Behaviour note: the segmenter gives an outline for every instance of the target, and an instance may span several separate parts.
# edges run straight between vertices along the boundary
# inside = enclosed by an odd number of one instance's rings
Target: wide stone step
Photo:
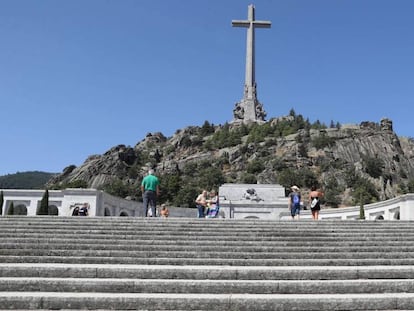
[[[40,219],[43,223],[61,221],[70,223],[72,222],[87,221],[92,223],[94,222],[115,224],[120,223],[134,223],[138,221],[141,222],[148,222],[155,221],[159,218],[126,217],[86,217],[44,216],[41,215],[37,216],[8,216],[1,222],[30,222],[35,218]],[[167,222],[173,220],[177,222],[186,222],[190,221],[194,223],[207,221],[219,223],[220,222],[232,222],[236,221],[239,223],[246,223],[250,224],[255,223],[269,223],[292,222],[292,220],[262,219],[233,219],[225,218],[205,219],[201,219],[194,217],[190,217],[186,218],[182,217],[177,218],[171,217],[164,220]],[[354,224],[360,222],[360,221],[352,219],[343,220],[331,219],[324,219],[319,221],[330,223],[335,223],[339,221],[345,224]],[[383,220],[370,221],[370,225],[387,222]],[[295,220],[295,222],[314,222],[310,219],[301,219],[299,220]],[[396,221],[389,221],[391,222],[408,223],[411,221],[405,220],[400,220]]]
[[[198,223],[200,224],[182,223],[159,223],[143,224],[138,222],[133,224],[129,224],[125,225],[121,224],[114,226],[97,223],[93,224],[81,222],[71,224],[61,223],[40,225],[36,224],[17,224],[13,225],[12,223],[6,224],[0,221],[2,230],[7,231],[20,231],[30,228],[34,231],[44,230],[48,231],[53,230],[104,231],[105,232],[117,231],[132,232],[138,231],[139,232],[162,232],[163,230],[178,231],[203,231],[213,233],[210,229],[216,229],[222,232],[226,231],[255,232],[282,232],[286,231],[297,232],[303,230],[317,230],[329,232],[344,232],[342,231],[357,232],[380,230],[392,233],[394,227],[390,226],[342,226],[340,227],[326,223],[316,226],[305,223],[296,223],[295,225],[287,223],[277,225],[273,224],[268,226],[259,224],[255,225],[245,225],[234,223],[210,224]],[[401,226],[401,230],[408,230],[410,226]]]
[[[74,228],[80,225],[84,225],[90,228],[101,228],[114,229],[118,228],[133,229],[145,228],[149,229],[174,228],[230,228],[243,228],[257,230],[276,230],[286,228],[319,228],[359,230],[362,228],[380,228],[389,229],[397,227],[395,224],[398,223],[398,227],[404,228],[410,228],[411,221],[350,221],[340,220],[342,226],[337,226],[338,220],[331,221],[325,219],[320,221],[304,220],[295,221],[259,220],[215,219],[174,218],[167,219],[159,218],[150,218],[128,217],[120,219],[103,217],[72,217],[50,216],[44,217],[38,216],[34,217],[24,216],[9,216],[0,219],[1,226],[5,228],[20,228],[24,227],[41,228],[55,228],[61,226],[67,228],[73,227]]]
[[[102,229],[102,230],[85,229],[69,230],[64,229],[34,230],[31,228],[23,228],[16,230],[12,229],[4,230],[0,230],[0,234],[10,236],[40,237],[44,237],[56,235],[64,235],[68,237],[77,238],[83,236],[94,236],[104,238],[109,238],[116,236],[131,238],[150,238],[156,236],[170,236],[177,239],[185,237],[196,239],[218,239],[222,238],[226,239],[227,234],[231,237],[239,237],[240,240],[252,238],[271,238],[278,237],[278,239],[285,238],[287,239],[295,237],[305,237],[309,239],[318,238],[323,238],[327,236],[331,238],[340,238],[348,236],[358,237],[362,238],[367,237],[398,238],[403,238],[414,239],[414,233],[410,230],[394,232],[390,232],[383,230],[345,231],[342,232],[329,230],[325,231],[319,230],[308,230],[294,231],[284,230],[283,232],[271,231],[263,231],[259,232],[251,231],[236,231],[228,229],[220,231],[216,230],[207,231],[203,230],[171,230],[149,231],[141,232],[138,230],[125,231],[127,230],[115,230],[111,231]]]
[[[339,280],[394,279],[414,279],[414,266],[397,265],[391,266],[283,266],[238,266],[192,265],[183,266],[171,265],[159,265],[153,264],[145,265],[77,264],[62,264],[56,263],[52,264],[40,263],[0,263],[0,277],[5,278],[64,278],[106,278],[159,279],[224,280]]]
[[[0,308],[7,309],[24,309],[28,310],[39,309],[78,309],[107,310],[111,309],[134,310],[201,310],[218,311],[227,310],[248,311],[255,310],[259,311],[266,310],[345,310],[409,310],[414,304],[414,293],[351,294],[302,294],[298,295],[282,294],[192,294],[126,293],[69,293],[47,292],[0,292]]]
[[[0,291],[45,292],[99,292],[122,293],[180,293],[243,294],[312,294],[316,292],[320,294],[332,294],[339,293],[343,294],[362,293],[392,293],[409,292],[414,293],[414,279],[404,279],[346,280],[234,280],[227,280],[157,279],[123,279],[69,278],[7,278],[1,278]]]
[[[227,235],[220,237],[202,235],[194,236],[188,236],[184,233],[178,236],[174,236],[166,234],[162,235],[98,235],[94,234],[76,235],[71,233],[61,234],[40,234],[32,233],[28,229],[26,233],[20,233],[2,234],[2,240],[7,241],[17,239],[18,242],[28,239],[28,241],[43,240],[51,242],[57,240],[72,241],[76,241],[80,243],[86,243],[90,242],[97,243],[110,243],[116,240],[123,244],[132,242],[147,244],[151,243],[180,244],[204,244],[209,243],[218,244],[237,243],[241,245],[256,243],[257,245],[274,243],[288,245],[295,245],[312,244],[319,245],[324,243],[328,243],[338,245],[351,242],[354,243],[377,243],[381,242],[388,243],[397,243],[401,242],[405,243],[414,242],[414,236],[410,236],[402,234],[393,236],[387,234],[355,235],[349,234],[345,236],[325,235],[327,236],[299,236],[295,238],[289,237],[281,237],[276,234],[268,236],[240,236],[227,234]]]
[[[135,218],[127,222],[113,221],[108,222],[104,217],[84,218],[73,218],[57,217],[50,220],[42,218],[36,219],[29,217],[26,219],[12,217],[5,219],[0,219],[3,228],[14,228],[18,229],[22,228],[31,227],[35,229],[44,228],[56,228],[60,227],[67,228],[75,228],[81,225],[94,229],[108,228],[109,230],[122,228],[127,230],[140,229],[152,229],[159,230],[163,228],[181,228],[185,229],[198,228],[228,228],[241,229],[245,228],[259,231],[272,230],[277,230],[286,228],[295,229],[305,228],[314,229],[319,228],[324,229],[345,230],[380,229],[389,230],[395,227],[395,222],[354,221],[350,222],[343,221],[342,226],[337,226],[337,221],[331,221],[323,220],[315,222],[315,221],[245,221],[230,219],[221,221],[215,220],[203,220],[196,221],[192,219],[185,218],[181,219],[167,219],[157,218],[153,219]],[[410,222],[398,221],[399,227],[404,229],[410,227]]]
[[[384,238],[373,238],[361,239],[350,236],[339,239],[330,239],[329,237],[316,239],[310,239],[304,238],[292,240],[284,239],[273,240],[261,239],[253,239],[240,241],[233,237],[226,239],[213,240],[211,239],[192,239],[188,238],[184,240],[170,240],[151,238],[153,239],[131,239],[123,237],[115,238],[101,239],[97,236],[82,237],[82,239],[77,239],[70,235],[46,237],[15,237],[15,235],[7,236],[2,235],[2,244],[7,248],[9,244],[13,245],[26,244],[70,244],[75,243],[78,245],[89,245],[116,246],[120,247],[125,246],[129,247],[142,246],[192,246],[222,246],[229,247],[244,246],[249,247],[253,246],[274,247],[334,247],[338,246],[351,247],[377,247],[386,248],[396,246],[403,246],[412,247],[414,240],[403,239],[399,240],[384,240]],[[140,244],[131,245],[134,242]]]
[[[356,260],[361,259],[374,259],[381,258],[385,260],[390,259],[401,259],[414,258],[414,252],[405,251],[391,252],[382,251],[378,252],[373,251],[369,252],[363,251],[349,252],[338,249],[334,252],[310,252],[305,250],[300,252],[255,252],[235,251],[224,251],[218,252],[214,250],[208,251],[193,251],[185,250],[181,251],[169,250],[135,251],[101,250],[83,250],[49,249],[33,248],[31,249],[0,249],[0,256],[37,256],[41,257],[45,256],[58,257],[111,257],[143,259],[148,258],[172,258],[179,259],[184,258],[204,259],[259,260],[297,260],[303,262],[310,259],[317,260],[337,260],[352,259]]]
[[[49,240],[35,243],[22,242],[18,243],[14,242],[0,242],[0,250],[22,250],[33,251],[39,249],[44,251],[49,250],[76,250],[93,252],[97,251],[140,252],[187,252],[211,252],[256,253],[264,253],[265,257],[267,253],[338,253],[342,252],[351,253],[356,253],[385,252],[389,253],[402,252],[414,252],[414,247],[412,243],[402,242],[394,242],[386,247],[384,245],[380,248],[376,245],[368,246],[359,244],[355,246],[338,243],[334,246],[314,246],[309,244],[293,246],[280,246],[249,244],[240,243],[230,248],[228,244],[214,243],[205,245],[201,244],[182,244],[154,245],[153,243],[145,244],[107,244],[101,244],[89,242],[75,243],[71,240],[67,241],[61,241]]]
[[[99,257],[93,256],[81,257],[49,256],[51,255],[41,256],[0,256],[0,263],[56,263],[79,264],[83,263],[88,264],[137,264],[176,265],[228,265],[232,266],[236,265],[251,266],[299,266],[305,264],[309,266],[313,266],[324,265],[328,266],[332,265],[345,266],[374,265],[414,265],[414,258],[406,258],[403,255],[399,258],[351,258],[342,258],[334,259],[326,258],[306,259],[306,261],[297,258],[289,259],[282,258],[272,259],[265,259],[261,258],[257,259],[224,258],[195,258],[191,257],[181,258],[161,257],[157,258],[149,257],[144,258],[126,257]]]
[[[142,232],[138,230],[132,230],[128,231],[124,230],[96,230],[84,228],[75,230],[68,229],[33,230],[31,227],[17,230],[13,229],[6,229],[0,230],[1,236],[17,237],[47,237],[60,236],[68,238],[78,238],[82,236],[86,239],[93,237],[102,239],[111,238],[115,236],[133,239],[140,238],[163,237],[170,236],[177,239],[183,238],[196,239],[220,239],[227,240],[235,237],[239,237],[240,241],[252,239],[275,240],[300,238],[311,239],[340,239],[349,237],[356,238],[373,238],[377,237],[394,239],[392,238],[402,239],[405,237],[408,239],[414,239],[414,232],[411,230],[395,230],[391,232],[381,230],[343,231],[326,230],[326,232],[321,230],[310,230],[290,231],[286,229],[281,232],[275,231],[251,231],[247,230],[243,231],[235,231],[230,228],[220,231],[216,229],[211,229],[210,231],[196,230],[169,230],[151,231],[147,230]]]

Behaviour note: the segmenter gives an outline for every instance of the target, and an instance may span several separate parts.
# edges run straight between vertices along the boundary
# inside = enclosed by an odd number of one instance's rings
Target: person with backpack
[[[314,220],[318,220],[319,218],[319,213],[321,208],[320,204],[320,200],[323,196],[324,195],[323,192],[319,191],[316,186],[312,186],[311,188],[311,192],[309,194],[309,201],[311,209],[312,217]]]
[[[291,213],[292,219],[299,219],[300,212],[301,196],[299,187],[298,187],[295,185],[291,187],[292,192],[289,195],[288,207],[289,207]]]

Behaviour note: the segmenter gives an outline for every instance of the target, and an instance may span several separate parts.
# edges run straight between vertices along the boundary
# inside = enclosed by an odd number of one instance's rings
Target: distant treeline
[[[28,172],[18,172],[15,174],[11,174],[0,176],[0,189],[44,189],[46,184],[50,178],[57,174],[37,171],[30,171]]]

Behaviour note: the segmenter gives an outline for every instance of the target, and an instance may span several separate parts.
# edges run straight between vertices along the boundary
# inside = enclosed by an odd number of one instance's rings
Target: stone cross
[[[260,121],[264,121],[266,114],[263,109],[257,98],[255,75],[255,28],[271,28],[271,21],[255,21],[255,8],[252,4],[248,6],[248,20],[232,20],[232,27],[243,27],[247,28],[246,64],[244,95],[240,103],[236,103],[236,107],[234,110],[234,121],[252,121],[256,122]]]

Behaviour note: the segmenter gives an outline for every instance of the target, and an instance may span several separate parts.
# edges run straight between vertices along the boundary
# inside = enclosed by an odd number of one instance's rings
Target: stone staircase
[[[50,217],[0,217],[0,309],[41,310],[56,309],[137,310],[315,310],[414,310],[414,223],[401,221],[280,221],[172,218]]]

